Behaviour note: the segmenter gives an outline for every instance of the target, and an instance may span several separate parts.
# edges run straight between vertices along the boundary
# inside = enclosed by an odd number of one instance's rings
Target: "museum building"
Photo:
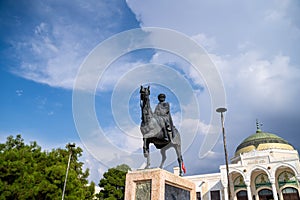
[[[220,166],[220,172],[217,173],[187,176],[185,178],[194,182],[196,186],[196,192],[197,200],[230,200],[261,200],[300,200],[299,194],[300,190],[299,184],[300,178],[300,169],[299,156],[296,149],[284,139],[274,134],[261,131],[259,125],[257,125],[257,132],[248,137],[240,144],[237,147],[233,158],[231,158],[231,162],[228,166],[229,172],[227,177],[226,165]],[[227,187],[228,183],[229,178],[229,188]]]

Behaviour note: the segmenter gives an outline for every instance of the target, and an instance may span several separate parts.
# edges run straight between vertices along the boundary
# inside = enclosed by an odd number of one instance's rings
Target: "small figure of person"
[[[163,128],[164,138],[167,142],[168,141],[172,142],[173,134],[173,124],[170,112],[170,107],[168,102],[165,102],[166,96],[165,94],[159,94],[158,97],[159,102],[156,107],[154,113],[155,114],[162,117],[165,124],[165,128]]]

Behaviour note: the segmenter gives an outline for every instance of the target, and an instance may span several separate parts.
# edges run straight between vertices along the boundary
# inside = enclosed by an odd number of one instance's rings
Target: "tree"
[[[38,146],[36,142],[31,142],[29,145],[24,143],[21,135],[17,135],[15,139],[12,135],[8,137],[6,143],[0,143],[0,199],[61,199],[64,182],[68,160],[69,153],[69,149],[54,149],[48,152],[42,151],[40,146]],[[82,170],[83,163],[78,161],[78,159],[81,155],[82,149],[78,147],[71,150],[73,151],[72,156],[65,195],[65,199],[93,199],[94,189],[95,184],[92,182],[89,186],[87,180],[89,173],[88,169],[84,171]]]
[[[122,200],[124,199],[125,185],[125,181],[127,172],[131,170],[129,166],[125,164],[121,164],[123,165],[118,165],[117,167],[108,169],[108,171],[103,174],[103,178],[100,181],[99,186],[104,189],[102,189],[98,194],[95,195],[101,200]]]

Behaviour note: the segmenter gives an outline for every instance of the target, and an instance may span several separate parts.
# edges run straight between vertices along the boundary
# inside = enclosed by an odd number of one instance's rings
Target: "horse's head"
[[[152,110],[151,110],[149,97],[150,93],[150,86],[146,87],[141,86],[140,91],[140,105],[142,112],[142,122],[145,122],[149,120],[149,118],[152,114]]]
[[[141,86],[140,91],[140,99],[142,108],[144,105],[145,107],[145,104],[149,98],[150,92],[150,86],[146,87]]]

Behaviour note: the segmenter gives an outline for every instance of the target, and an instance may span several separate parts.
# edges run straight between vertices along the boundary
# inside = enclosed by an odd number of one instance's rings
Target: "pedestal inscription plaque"
[[[135,200],[151,200],[151,180],[145,180],[147,181],[142,181],[136,182],[136,189]]]
[[[165,200],[190,200],[190,191],[177,187],[167,184],[165,184]]]
[[[129,172],[127,173],[126,178],[125,196],[125,200],[195,200],[196,198],[195,185],[192,181],[188,180],[164,170],[157,168],[155,169],[140,170]]]

